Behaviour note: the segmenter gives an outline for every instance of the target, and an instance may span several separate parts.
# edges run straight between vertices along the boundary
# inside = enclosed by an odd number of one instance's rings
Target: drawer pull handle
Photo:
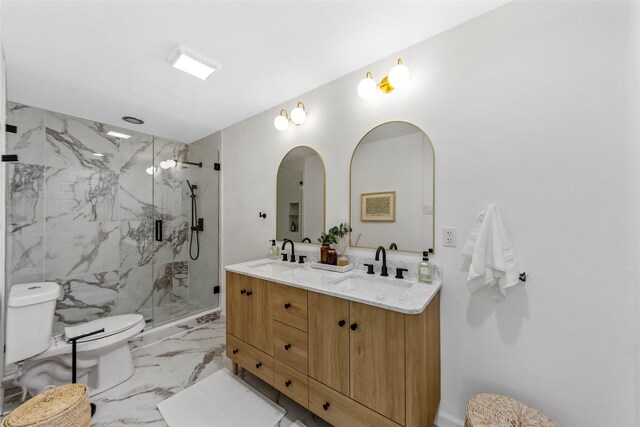
[[[285,303],[284,306],[285,309],[289,309],[291,306],[291,304],[289,303]]]
[[[338,323],[338,324],[340,327],[344,327],[344,326],[346,323],[346,321],[344,320],[340,320]]]
[[[322,405],[324,406],[322,406],[325,411],[327,411],[330,406],[330,404],[331,403],[327,402]]]
[[[248,296],[252,295],[252,291],[247,291],[246,294]]]
[[[261,362],[260,362],[256,364],[256,368],[258,369],[261,368],[262,364]]]
[[[238,349],[234,349],[232,352],[233,354],[237,354],[239,350]]]
[[[291,345],[289,344],[286,344],[285,343],[284,348],[287,352],[291,347]]]
[[[358,328],[358,324],[356,323],[354,323],[350,325],[351,330],[354,331]]]
[[[285,383],[286,388],[287,387],[290,387],[291,383],[292,384],[291,380],[287,380]]]
[[[245,290],[242,290],[241,289],[240,294],[244,294],[248,291]]]

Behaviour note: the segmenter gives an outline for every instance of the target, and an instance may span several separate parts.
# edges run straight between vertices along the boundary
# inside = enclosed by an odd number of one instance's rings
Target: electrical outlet
[[[448,247],[456,247],[457,245],[457,231],[455,227],[444,227],[443,230],[443,246]]]

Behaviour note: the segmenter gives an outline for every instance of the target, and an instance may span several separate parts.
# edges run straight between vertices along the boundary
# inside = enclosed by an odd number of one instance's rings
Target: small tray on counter
[[[349,264],[345,266],[341,266],[326,264],[324,264],[318,261],[312,261],[309,265],[313,268],[329,271],[343,273],[350,271],[354,269],[354,264]]]

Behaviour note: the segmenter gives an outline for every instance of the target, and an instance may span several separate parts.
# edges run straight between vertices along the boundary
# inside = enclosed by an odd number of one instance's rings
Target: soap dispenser
[[[269,257],[272,259],[278,259],[279,257],[279,250],[277,246],[276,245],[276,240],[270,240],[271,244],[271,245],[269,248]]]
[[[418,281],[424,283],[432,283],[434,279],[435,274],[435,268],[434,264],[429,261],[429,252],[424,250],[423,255],[423,261],[419,263],[418,268]]]

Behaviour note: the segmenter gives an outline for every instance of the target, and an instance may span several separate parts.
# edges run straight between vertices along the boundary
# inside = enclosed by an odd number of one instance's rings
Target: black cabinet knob
[[[260,362],[256,364],[256,368],[258,369],[261,368],[262,364],[261,362]]]
[[[356,323],[354,323],[350,325],[351,330],[354,331],[358,328],[358,324]]]
[[[239,350],[238,349],[234,349],[232,352],[233,354],[237,354]]]
[[[286,344],[285,346],[284,344],[284,349],[288,351],[291,347],[291,346],[290,344]]]
[[[289,309],[291,306],[291,304],[289,303],[285,303],[284,306],[285,309]]]
[[[330,405],[330,404],[331,403],[327,402],[322,405],[324,406],[322,406],[325,411],[327,411],[329,409]]]
[[[246,292],[246,290],[242,290],[241,289],[240,294],[245,294]]]
[[[285,383],[286,388],[287,387],[290,387],[291,383],[292,384],[291,380],[287,380]]]
[[[340,327],[344,327],[344,326],[346,323],[346,321],[344,320],[340,320],[338,323],[338,324]]]
[[[252,291],[247,291],[246,294],[247,296],[251,296],[252,295]]]

